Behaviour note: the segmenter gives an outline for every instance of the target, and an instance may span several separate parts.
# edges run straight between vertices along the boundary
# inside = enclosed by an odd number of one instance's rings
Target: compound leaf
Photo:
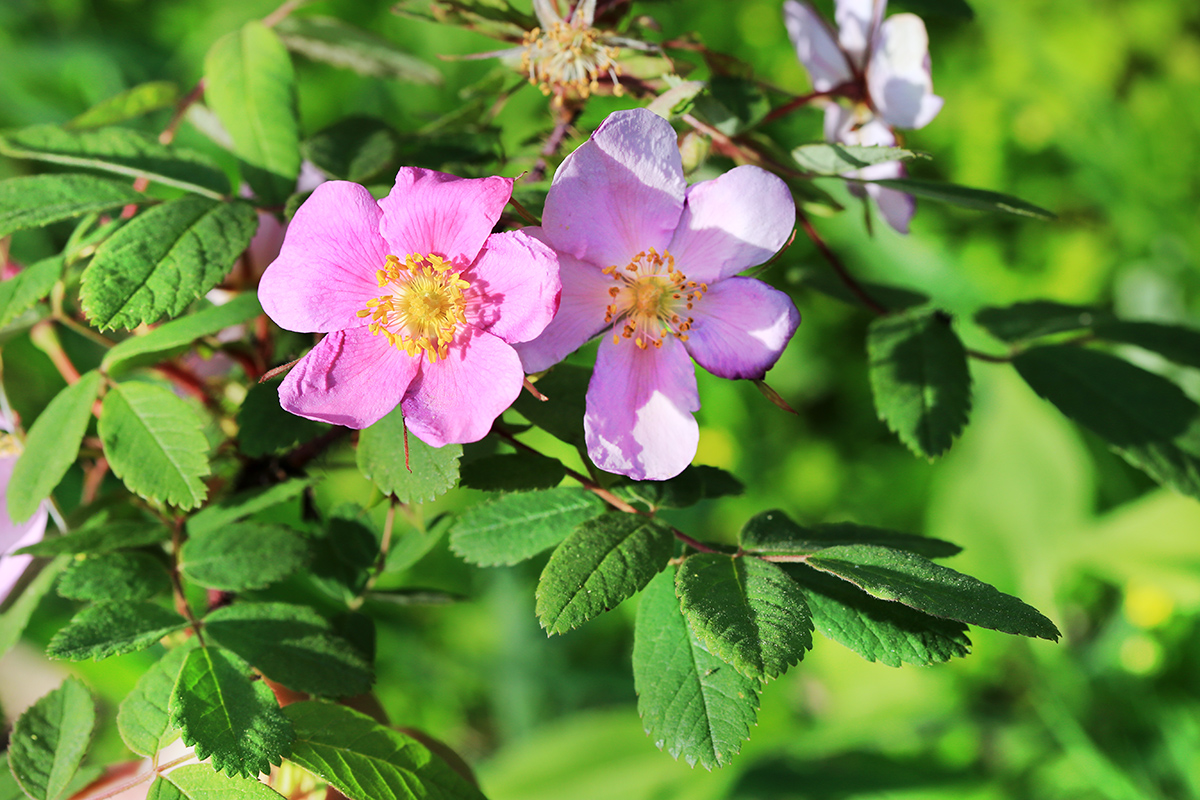
[[[450,531],[450,547],[468,562],[483,566],[510,565],[527,559],[559,543],[578,525],[601,514],[607,505],[592,493],[582,489],[564,487],[548,490],[512,494],[471,507],[457,519]]]
[[[289,528],[252,522],[240,522],[192,532],[180,551],[179,568],[185,577],[205,587],[227,591],[240,591],[263,588],[292,574],[304,566],[309,561],[310,549],[307,541]]]
[[[834,176],[877,164],[908,160],[920,157],[928,157],[921,153],[901,148],[877,146],[847,145],[834,143],[814,143],[800,146],[791,151],[791,155],[802,170],[813,174]]]
[[[165,323],[144,335],[131,337],[119,343],[107,352],[101,363],[101,369],[110,375],[136,366],[156,363],[200,338],[214,334],[224,329],[250,320],[262,313],[261,306],[254,292],[246,292],[222,305],[209,307],[183,317]]]
[[[58,800],[66,794],[89,746],[96,719],[94,702],[86,687],[76,678],[68,677],[61,686],[40,699],[20,716],[14,726],[9,747],[10,767],[15,778],[27,795],[34,800]]]
[[[780,554],[803,554],[816,552],[827,547],[851,544],[871,544],[918,553],[930,558],[949,557],[961,552],[961,547],[948,541],[847,522],[825,523],[809,526],[798,525],[782,511],[772,510],[757,514],[744,525],[739,535],[739,544],[744,551],[763,555]]]
[[[95,555],[78,555],[65,570],[57,590],[60,596],[78,600],[145,600],[170,589],[170,578],[162,559],[145,552],[117,552]]]
[[[117,727],[123,741],[134,752],[147,757],[155,757],[160,750],[178,737],[179,733],[172,724],[169,712],[169,704],[187,656],[195,646],[194,638],[188,643],[169,651],[139,678],[133,689],[119,705],[117,716]]]
[[[97,128],[115,124],[144,115],[151,112],[173,106],[178,98],[178,87],[174,83],[167,81],[152,81],[135,86],[102,101],[73,119],[64,126],[68,129],[77,130]]]
[[[449,444],[439,448],[432,447],[413,436],[408,436],[409,464],[405,463],[404,431],[402,410],[398,405],[393,411],[361,432],[357,452],[358,469],[385,494],[394,495],[401,502],[408,503],[432,500],[455,486],[459,476],[459,462],[463,448],[458,444]]]
[[[42,226],[91,213],[96,213],[123,207],[128,204],[141,204],[151,200],[147,196],[131,188],[128,183],[84,174],[44,174],[11,178],[0,182],[0,237],[15,231]]]

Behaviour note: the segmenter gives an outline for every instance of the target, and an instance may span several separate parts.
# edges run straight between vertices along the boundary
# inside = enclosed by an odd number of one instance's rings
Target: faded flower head
[[[541,25],[525,34],[521,59],[522,70],[528,74],[530,83],[537,85],[546,96],[553,94],[559,104],[568,92],[584,99],[599,89],[601,79],[611,79],[614,95],[623,93],[618,80],[622,70],[617,62],[618,49],[605,43],[600,32],[593,27],[596,0],[582,0],[565,19],[559,15],[555,0],[534,0],[533,8]]]
[[[7,510],[7,491],[14,467],[21,451],[20,443],[12,432],[14,427],[12,420],[0,411],[0,603],[4,602],[22,576],[33,557],[25,555],[11,555],[15,551],[42,540],[48,520],[48,506],[44,501],[28,520],[14,521]]]

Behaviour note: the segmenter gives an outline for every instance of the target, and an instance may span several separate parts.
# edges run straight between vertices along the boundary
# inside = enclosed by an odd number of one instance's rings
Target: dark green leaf
[[[309,561],[310,549],[306,540],[287,528],[250,522],[240,522],[192,533],[180,552],[180,569],[187,578],[205,587],[235,592],[263,588],[292,574],[304,566]]]
[[[1053,622],[1017,598],[1000,592],[990,585],[911,553],[870,545],[847,545],[825,549],[809,557],[806,562],[810,566],[848,581],[874,597],[884,600],[895,601],[932,615],[1018,635],[1031,636],[1057,641],[1060,635]]]
[[[90,659],[98,661],[109,657],[146,649],[164,637],[187,626],[187,621],[173,611],[145,602],[112,601],[96,603],[86,607],[74,616],[67,626],[58,631],[48,644],[46,653],[50,658],[74,661]]]
[[[868,332],[869,378],[878,415],[914,453],[931,459],[945,452],[966,424],[971,404],[971,381],[965,349],[942,311],[913,310],[878,318],[872,324]]]
[[[538,584],[536,613],[542,626],[549,633],[564,633],[613,608],[642,589],[667,563],[674,551],[674,537],[669,527],[653,519],[630,513],[611,513],[580,523],[554,552],[543,571]]]
[[[328,522],[322,534],[311,540],[313,556],[310,572],[314,580],[333,596],[348,602],[359,595],[365,587],[371,569],[379,556],[380,543],[375,534],[356,520],[333,517]],[[422,535],[415,531],[408,535]],[[395,551],[394,547],[389,553],[389,558]],[[400,543],[409,537],[403,536]]]
[[[296,691],[332,697],[359,695],[369,690],[372,680],[371,667],[357,650],[334,632],[329,622],[308,607],[281,603],[240,603],[215,610],[204,619],[204,630],[215,642],[240,656],[270,679]]]
[[[172,726],[169,711],[169,704],[187,656],[198,642],[193,638],[183,645],[169,651],[140,677],[129,695],[120,703],[116,720],[119,733],[130,750],[143,756],[152,757],[179,736],[178,730]]]
[[[1070,305],[1049,301],[1038,300],[1018,303],[1004,307],[991,307],[982,309],[975,314],[975,321],[986,329],[994,336],[1006,342],[1017,342],[1059,333],[1089,328],[1094,324],[1112,319],[1110,314],[1091,307]]]
[[[755,81],[732,75],[715,75],[709,82],[708,92],[698,95],[695,99],[695,107],[716,129],[729,136],[737,135],[761,121],[770,111],[770,104],[762,90]]]
[[[13,520],[22,521],[28,519],[58,484],[75,460],[92,414],[92,407],[100,387],[101,375],[93,370],[82,376],[79,381],[60,392],[41,413],[30,429],[24,449],[12,470],[7,492],[9,514]]]
[[[255,779],[222,775],[206,764],[187,764],[156,778],[149,790],[147,800],[279,800],[282,796],[269,786]]]
[[[725,766],[740,749],[756,722],[759,684],[757,680],[744,676],[705,650],[691,633],[675,593],[675,575],[673,568],[655,577],[642,593],[637,614],[633,654],[633,667],[639,712],[646,732],[660,749],[664,749],[677,759],[682,756],[692,767],[698,762],[707,769]]]
[[[431,447],[414,436],[408,436],[409,464],[406,468],[402,409],[398,405],[392,412],[360,433],[357,454],[358,469],[385,494],[394,495],[403,503],[422,502],[433,499],[457,485],[462,447],[458,444],[449,444],[440,448]]]
[[[55,256],[37,262],[18,273],[15,277],[0,283],[0,327],[5,327],[34,304],[48,295],[63,273],[63,261],[61,257]]]
[[[49,538],[21,550],[20,553],[38,556],[50,556],[62,554],[101,554],[124,548],[133,548],[156,544],[170,537],[170,531],[160,522],[123,520],[111,521],[106,520],[94,525],[88,525],[64,536]]]
[[[91,129],[111,125],[133,119],[155,111],[173,106],[178,98],[178,89],[175,84],[167,81],[152,81],[135,86],[103,101],[66,123],[65,128],[75,130]]]
[[[1150,322],[1124,322],[1112,320],[1097,323],[1092,330],[1097,337],[1108,341],[1132,345],[1157,353],[1163,357],[1182,365],[1200,369],[1200,331],[1179,326]]]
[[[164,316],[171,318],[181,315],[192,302],[218,284],[231,269],[239,255],[246,249],[259,223],[253,207],[243,202],[226,203],[191,195],[145,210],[104,242],[84,273],[80,296],[84,310],[93,324],[102,330],[119,327],[133,328],[142,323],[154,323]]]
[[[64,572],[58,587],[59,596],[79,600],[146,600],[161,592],[169,591],[171,586],[166,566],[161,559],[145,552],[119,552],[95,555],[78,555]]]
[[[676,579],[676,590],[691,629],[704,648],[746,676],[764,681],[778,676],[800,660],[812,644],[812,622],[803,592],[777,565],[751,557],[733,557],[712,553],[701,553],[687,558],[679,568]]]
[[[263,311],[254,292],[246,292],[222,305],[209,307],[161,325],[144,335],[130,337],[109,350],[101,362],[101,369],[109,374],[115,374],[124,369],[156,363],[186,347],[196,340],[257,317]]]
[[[741,494],[744,490],[742,483],[730,473],[712,466],[689,466],[675,478],[664,481],[650,481],[632,482],[614,487],[616,493],[627,499],[640,501],[653,508],[685,508],[694,505],[702,500]]]
[[[35,800],[57,800],[65,796],[89,746],[96,719],[94,702],[86,687],[76,678],[70,676],[60,687],[40,699],[22,714],[14,724],[9,749],[10,768],[26,795]]]
[[[461,486],[486,491],[524,491],[553,488],[559,484],[565,475],[565,468],[559,460],[536,454],[520,452],[483,457],[464,465],[461,474]]]
[[[386,122],[370,117],[350,116],[324,129],[305,141],[302,146],[305,156],[324,172],[335,177],[363,184],[392,170],[397,158],[397,134]]]
[[[120,208],[128,204],[141,204],[151,200],[146,195],[132,189],[128,183],[84,174],[45,174],[10,178],[0,182],[0,237],[22,229],[38,227],[88,214]]]
[[[468,598],[463,595],[455,594],[434,589],[406,588],[390,590],[373,590],[366,593],[365,597],[369,600],[391,605],[407,606],[428,605],[446,605],[464,601]]]
[[[512,407],[531,422],[566,443],[581,447],[585,446],[583,424],[586,393],[591,374],[590,370],[570,364],[560,364],[537,380],[536,386],[548,399],[542,402],[528,392],[522,392]]]
[[[388,40],[332,17],[312,15],[299,16],[291,15],[282,20],[276,29],[287,48],[314,60],[353,70],[362,75],[436,85],[441,85],[442,76],[436,69],[404,51]]]
[[[295,728],[296,736],[290,760],[330,783],[351,800],[483,800],[482,794],[421,743],[406,735],[379,724],[370,718],[347,707],[323,702],[298,702],[283,709]]]
[[[474,506],[461,515],[451,528],[450,537],[451,548],[468,562],[483,566],[510,565],[527,559],[559,543],[578,525],[603,513],[607,505],[592,493],[582,489],[565,487],[543,491],[514,494]]]
[[[280,764],[282,757],[287,755],[294,737],[292,726],[281,710],[271,689],[262,680],[252,680],[251,670],[237,658],[217,647],[200,647],[191,651],[187,656],[178,678],[169,708],[172,724],[181,730],[185,744],[194,747],[198,759],[211,759],[214,769],[234,775],[253,777]]]
[[[890,310],[900,310],[925,304],[930,300],[929,296],[906,288],[885,285],[863,281],[857,281],[869,298]],[[802,285],[854,306],[863,306],[863,301],[829,270],[804,270],[801,275],[800,280]]]
[[[166,502],[184,509],[196,507],[205,499],[208,490],[201,478],[209,474],[208,443],[201,431],[200,419],[186,402],[164,387],[147,383],[127,382],[113,385],[104,398],[98,430],[113,473],[133,492],[148,499]]]
[[[220,529],[231,523],[247,518],[273,507],[293,500],[301,495],[313,483],[307,479],[291,479],[265,489],[248,490],[225,498],[196,513],[188,520],[187,529],[190,536],[201,536],[211,533],[218,533]]]
[[[1012,363],[1037,394],[1053,403],[1063,414],[1097,434],[1125,459],[1158,481],[1192,497],[1200,498],[1200,407],[1168,380],[1107,354],[1074,346],[1059,345],[1033,348],[1016,357]]]
[[[285,411],[281,406],[278,395],[279,382],[273,381],[251,386],[238,413],[238,444],[243,454],[255,458],[279,452],[315,438],[330,429],[328,425],[303,418]]]
[[[996,192],[946,183],[909,178],[869,181],[877,185],[907,193],[917,197],[976,210],[1049,220],[1057,219],[1055,214],[1018,198]]]
[[[920,157],[929,157],[924,154],[902,148],[875,146],[847,145],[835,143],[814,143],[798,147],[791,151],[792,157],[802,170],[812,174],[833,176],[881,163],[909,160]]]
[[[899,8],[906,9],[923,17],[928,16],[940,16],[968,20],[973,19],[975,15],[973,9],[963,0],[898,0],[897,4]]]
[[[950,557],[962,551],[959,546],[947,541],[848,522],[828,523],[806,526],[797,525],[783,511],[771,510],[756,515],[744,525],[739,535],[739,545],[744,551],[761,554],[804,554],[816,552],[827,547],[854,544],[870,544],[917,553],[931,558]]]

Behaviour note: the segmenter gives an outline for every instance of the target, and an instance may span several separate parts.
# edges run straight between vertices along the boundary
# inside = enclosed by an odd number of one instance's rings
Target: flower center
[[[562,21],[555,21],[547,31],[535,28],[525,34],[521,65],[523,71],[527,72],[531,84],[538,86],[545,96],[553,92],[560,96],[566,90],[572,89],[583,99],[599,89],[599,78],[607,74],[613,82],[615,95],[623,93],[618,78],[622,71],[616,61],[617,49],[599,43],[597,30],[589,26],[578,26]]]
[[[0,458],[10,458],[19,456],[23,450],[16,436],[10,433],[0,431]]]
[[[660,348],[664,337],[671,334],[686,342],[694,320],[687,314],[709,289],[706,284],[687,280],[686,276],[674,267],[674,258],[667,250],[660,254],[653,247],[637,254],[623,269],[613,265],[602,270],[619,284],[608,289],[613,301],[606,309],[605,323],[624,321],[619,333],[614,326],[614,343],[619,344],[622,339],[631,339],[641,350],[651,346]]]
[[[396,256],[388,254],[384,267],[376,272],[379,288],[388,287],[390,292],[368,301],[365,308],[357,312],[358,317],[370,317],[369,328],[372,334],[383,334],[391,344],[413,356],[417,356],[424,350],[431,364],[447,356],[448,348],[458,329],[459,324],[465,323],[465,298],[462,291],[470,285],[460,275],[453,264],[436,255],[409,254],[403,262]]]

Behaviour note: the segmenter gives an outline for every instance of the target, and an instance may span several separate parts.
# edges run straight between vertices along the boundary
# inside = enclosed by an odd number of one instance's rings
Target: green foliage
[[[146,649],[164,637],[186,627],[189,623],[175,612],[147,602],[115,601],[103,601],[87,606],[73,617],[70,622],[56,633],[47,646],[46,653],[50,658],[74,661],[90,659],[98,661],[114,656]]]
[[[451,548],[467,561],[482,566],[511,565],[527,559],[561,542],[577,525],[599,516],[606,509],[606,504],[589,491],[568,487],[513,494],[473,506],[457,519],[450,531]]]
[[[179,737],[179,731],[172,725],[169,705],[185,661],[196,643],[194,639],[187,644],[170,650],[157,662],[141,675],[133,689],[120,703],[116,719],[118,730],[123,741],[133,752],[148,757],[155,757],[159,751]]]
[[[0,282],[0,327],[6,326],[41,299],[47,296],[62,274],[63,268],[63,261],[61,257],[51,257],[37,262],[6,281]]]
[[[520,452],[516,453],[486,456],[464,465],[461,471],[461,486],[486,491],[526,491],[552,488],[558,485],[565,475],[565,469],[560,461],[537,454]]]
[[[68,559],[59,557],[42,568],[11,605],[0,614],[0,656],[6,653],[17,643],[41,601],[50,591],[59,575],[68,563]]]
[[[790,555],[814,553],[826,547],[854,544],[868,544],[913,552],[930,558],[949,557],[961,552],[960,546],[943,540],[903,533],[855,523],[825,523],[808,526],[798,525],[780,510],[761,512],[746,523],[739,534],[739,546],[745,551],[762,555]]]
[[[577,446],[585,446],[582,420],[584,414],[586,393],[591,371],[571,364],[559,364],[536,381],[536,388],[548,399],[542,402],[528,392],[522,392],[512,407],[531,422],[564,442]]]
[[[739,134],[761,121],[770,111],[770,104],[763,91],[754,81],[732,75],[715,75],[709,82],[707,92],[698,95],[695,100],[695,107],[716,129],[728,136]]]
[[[1190,328],[1151,322],[1139,322],[1109,320],[1097,322],[1093,327],[1093,333],[1099,338],[1112,342],[1131,345],[1154,352],[1178,364],[1194,368],[1200,368],[1200,331]]]
[[[1016,342],[1034,339],[1038,337],[1088,328],[1096,322],[1106,320],[1109,316],[1093,308],[1040,300],[1018,303],[1005,307],[990,307],[982,309],[975,314],[975,320],[993,335],[1006,342]]]
[[[149,790],[147,800],[219,800],[270,800],[283,797],[278,792],[255,779],[224,776],[205,764],[185,765],[155,779]]]
[[[431,20],[451,25],[460,26],[494,38],[510,41],[520,41],[526,32],[537,26],[538,22],[536,18],[515,8],[505,0],[433,0],[429,2],[422,0],[401,0],[393,10],[401,15]],[[428,10],[418,9],[417,5],[426,6]]]
[[[295,499],[311,486],[311,481],[302,479],[293,479],[276,484],[266,489],[246,491],[226,497],[204,508],[192,516],[188,523],[188,531],[191,536],[200,537],[211,534],[219,534],[221,529],[228,525]]]
[[[904,288],[865,281],[858,281],[859,285],[870,298],[891,310],[901,310],[929,303],[931,298],[927,295]],[[855,294],[836,276],[828,272],[810,269],[802,272],[800,278],[803,286],[856,307],[861,307],[863,301]]]
[[[228,591],[240,591],[263,588],[292,574],[309,562],[310,550],[308,542],[292,530],[281,526],[241,521],[192,531],[180,551],[179,569],[188,579],[206,587]]]
[[[7,752],[0,753],[0,800],[25,800],[27,796],[17,782],[9,767],[9,757]]]
[[[917,197],[975,210],[1048,220],[1057,219],[1053,213],[1018,198],[992,191],[940,182],[908,178],[874,180],[870,182],[883,187],[898,190]]]
[[[190,195],[145,210],[103,243],[85,272],[79,298],[91,322],[102,330],[120,327],[129,328],[181,315],[190,304],[221,281],[250,242],[258,222],[252,206],[241,201],[228,203]]]
[[[288,49],[315,60],[350,69],[362,75],[435,85],[443,83],[440,72],[402,50],[390,41],[331,17],[315,15],[286,17],[275,29]]]
[[[613,488],[615,492],[626,499],[643,502],[652,509],[667,508],[687,508],[703,500],[742,494],[745,486],[730,473],[715,467],[690,465],[676,477],[663,481],[643,481],[624,483]]]
[[[96,720],[94,701],[87,689],[77,678],[68,678],[60,687],[43,697],[21,715],[14,725],[9,746],[9,760],[12,773],[26,794],[34,800],[57,800],[65,796],[89,746]]]
[[[239,448],[247,456],[260,457],[282,451],[315,438],[329,429],[328,425],[303,418],[285,411],[280,405],[277,381],[252,385],[245,398],[237,415]]]
[[[106,521],[87,525],[64,536],[49,538],[23,549],[22,553],[40,556],[51,556],[63,554],[101,554],[125,548],[133,548],[156,544],[170,537],[170,531],[159,522],[127,520]]]
[[[670,528],[654,519],[626,513],[609,513],[580,523],[553,553],[539,579],[536,612],[542,626],[549,634],[564,633],[579,626],[637,593],[664,567],[673,554],[674,538]]]
[[[125,600],[134,601],[145,600],[170,589],[170,579],[165,565],[160,557],[142,552],[118,552],[94,555],[78,555],[63,573],[57,589],[60,596],[77,600]]]
[[[0,237],[25,228],[38,227],[88,214],[111,210],[130,204],[140,204],[150,201],[147,196],[134,190],[126,183],[84,174],[46,174],[11,178],[0,182]]]
[[[127,121],[155,111],[173,106],[178,98],[178,87],[174,83],[167,81],[152,81],[140,84],[102,101],[70,121],[63,127],[76,130],[98,128]]]
[[[404,441],[406,436],[401,408],[397,406],[391,413],[361,432],[357,452],[358,469],[385,494],[393,495],[402,503],[432,500],[455,486],[459,476],[459,462],[462,452],[462,445],[452,444],[437,448],[431,447],[413,436],[407,438],[407,465]]]
[[[305,156],[324,172],[332,176],[362,184],[376,178],[383,179],[396,163],[398,152],[398,134],[384,121],[371,117],[351,116],[321,130],[303,142],[302,149]]]
[[[877,164],[898,161],[905,161],[921,157],[929,157],[924,154],[902,148],[821,143],[814,143],[801,146],[792,150],[791,154],[796,163],[806,172],[816,175],[827,175],[832,176]]]

